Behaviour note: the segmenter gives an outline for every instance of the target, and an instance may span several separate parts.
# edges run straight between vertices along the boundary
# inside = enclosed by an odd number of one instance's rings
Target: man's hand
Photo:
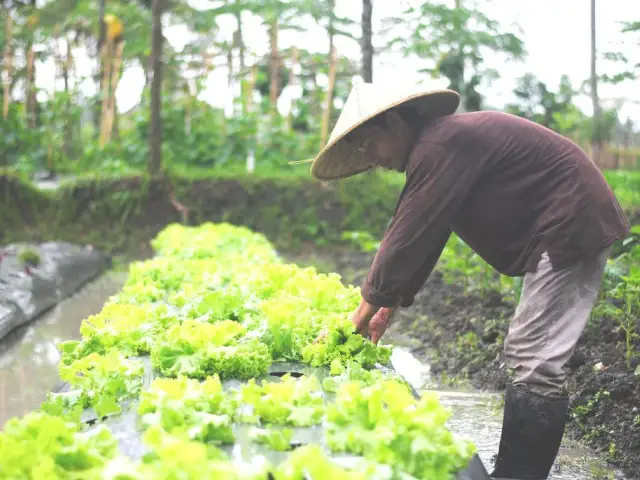
[[[389,326],[392,317],[395,312],[395,308],[391,308],[383,307],[376,313],[369,324],[369,332],[371,341],[375,344],[377,344]]]
[[[369,339],[376,345],[388,327],[391,319],[397,308],[381,307],[381,308],[370,304],[363,299],[360,305],[354,312],[351,319],[356,328],[357,333]],[[325,340],[329,332],[325,330],[321,332],[313,342],[316,343]]]
[[[389,325],[392,316],[396,309],[385,307],[379,308],[370,304],[363,300],[352,316],[352,321],[356,327],[356,332],[368,338],[376,345],[385,332]]]

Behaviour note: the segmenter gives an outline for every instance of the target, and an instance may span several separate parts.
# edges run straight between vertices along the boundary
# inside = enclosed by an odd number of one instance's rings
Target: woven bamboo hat
[[[347,99],[327,144],[312,161],[311,175],[318,180],[335,180],[349,177],[373,168],[372,160],[360,143],[348,141],[348,136],[368,121],[396,107],[413,107],[421,117],[430,118],[453,114],[459,105],[460,97],[457,92],[450,90],[427,90],[423,88],[401,88],[369,83],[360,82],[355,84]]]

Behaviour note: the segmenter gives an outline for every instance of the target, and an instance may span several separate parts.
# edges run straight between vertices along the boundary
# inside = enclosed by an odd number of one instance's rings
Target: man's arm
[[[413,154],[423,158],[411,158],[406,183],[398,203],[394,217],[386,233],[362,289],[363,300],[374,307],[396,307],[407,303],[406,299],[417,292],[432,271],[450,235],[452,220],[478,176],[478,165],[471,159],[457,155],[436,144],[423,144],[417,146]]]
[[[412,278],[408,281],[404,290],[400,293],[399,306],[405,308],[409,307],[413,304],[415,296],[431,274],[435,267],[451,235],[452,231],[447,229],[437,247],[435,247],[432,254],[428,256]]]

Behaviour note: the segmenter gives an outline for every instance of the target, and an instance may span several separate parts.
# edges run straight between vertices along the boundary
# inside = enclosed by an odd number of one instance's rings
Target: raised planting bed
[[[58,393],[52,393],[39,411],[9,422],[0,438],[0,478],[75,478],[147,479],[208,478],[277,480],[310,479],[489,479],[470,442],[456,437],[445,427],[449,414],[430,393],[421,397],[388,366],[392,347],[375,345],[354,332],[349,316],[359,301],[359,289],[342,285],[338,275],[320,275],[313,269],[284,264],[264,237],[239,226],[206,224],[198,228],[166,227],[152,243],[158,257],[132,265],[125,288],[108,302],[100,313],[86,319],[81,326],[82,340],[61,344],[60,377],[66,384]],[[329,333],[316,342],[321,331]]]
[[[108,265],[107,257],[90,247],[83,247],[65,243],[45,243],[43,244],[12,244],[0,248],[0,340],[17,328],[30,322],[65,298],[79,290],[84,284],[101,274]]]

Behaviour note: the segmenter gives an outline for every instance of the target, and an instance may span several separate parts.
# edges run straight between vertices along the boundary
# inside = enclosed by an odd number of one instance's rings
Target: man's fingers
[[[320,341],[326,339],[328,335],[328,331],[326,330],[324,330],[320,332],[313,342],[314,344],[319,342]]]
[[[389,322],[387,318],[382,315],[378,314],[372,320],[369,325],[369,330],[371,334],[371,341],[376,345],[380,339],[385,332],[388,327]]]

